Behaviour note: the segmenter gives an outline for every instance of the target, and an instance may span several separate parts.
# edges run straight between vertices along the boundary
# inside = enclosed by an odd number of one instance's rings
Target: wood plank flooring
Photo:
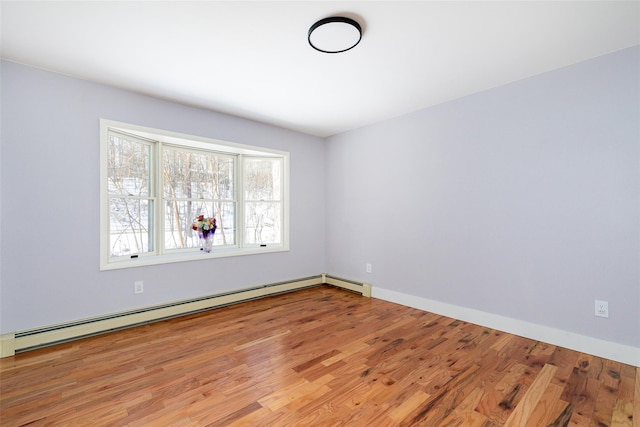
[[[317,287],[27,352],[0,360],[0,426],[24,426],[485,426],[640,426],[640,374],[637,368],[430,313],[328,287]]]

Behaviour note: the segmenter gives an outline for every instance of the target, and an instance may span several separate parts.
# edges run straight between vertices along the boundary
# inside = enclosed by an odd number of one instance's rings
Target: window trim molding
[[[219,140],[200,136],[147,127],[100,118],[100,244],[100,271],[110,270],[198,260],[290,251],[290,169],[289,152]],[[110,259],[108,228],[109,230],[109,196],[107,187],[108,177],[108,134],[110,130],[127,133],[140,138],[159,142],[163,144],[203,149],[209,151],[216,151],[227,154],[251,157],[257,156],[281,158],[283,163],[282,230],[282,244],[269,246],[244,246],[243,237],[244,230],[240,226],[244,218],[238,215],[237,220],[239,227],[236,235],[237,245],[233,247],[220,247],[207,254],[196,250],[159,253],[140,254],[135,258],[124,257],[120,260]],[[160,220],[155,225],[156,238],[160,238]],[[242,166],[238,165],[237,175],[242,173]],[[154,185],[159,185],[156,174]],[[238,202],[238,207],[242,202],[242,197]]]

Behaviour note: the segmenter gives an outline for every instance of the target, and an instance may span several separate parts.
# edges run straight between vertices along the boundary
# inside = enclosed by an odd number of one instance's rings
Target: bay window
[[[121,268],[190,260],[288,250],[288,153],[120,123],[106,120],[101,120],[101,269]],[[215,233],[213,251],[207,254],[201,252],[198,235],[191,229],[192,222],[200,215],[216,218],[218,228]]]

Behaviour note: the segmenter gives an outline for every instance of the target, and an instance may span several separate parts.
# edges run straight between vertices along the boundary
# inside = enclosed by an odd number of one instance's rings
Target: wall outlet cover
[[[608,302],[599,300],[595,300],[595,316],[600,317],[609,318]]]

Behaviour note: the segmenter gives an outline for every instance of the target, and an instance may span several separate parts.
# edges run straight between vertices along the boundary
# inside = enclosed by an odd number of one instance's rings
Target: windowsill
[[[283,246],[268,246],[266,247],[236,248],[218,249],[214,248],[211,253],[205,253],[201,251],[194,251],[159,255],[141,256],[138,258],[112,262],[101,262],[100,269],[102,271],[166,264],[179,262],[203,260],[237,256],[262,254],[266,253],[285,252],[290,248]]]

